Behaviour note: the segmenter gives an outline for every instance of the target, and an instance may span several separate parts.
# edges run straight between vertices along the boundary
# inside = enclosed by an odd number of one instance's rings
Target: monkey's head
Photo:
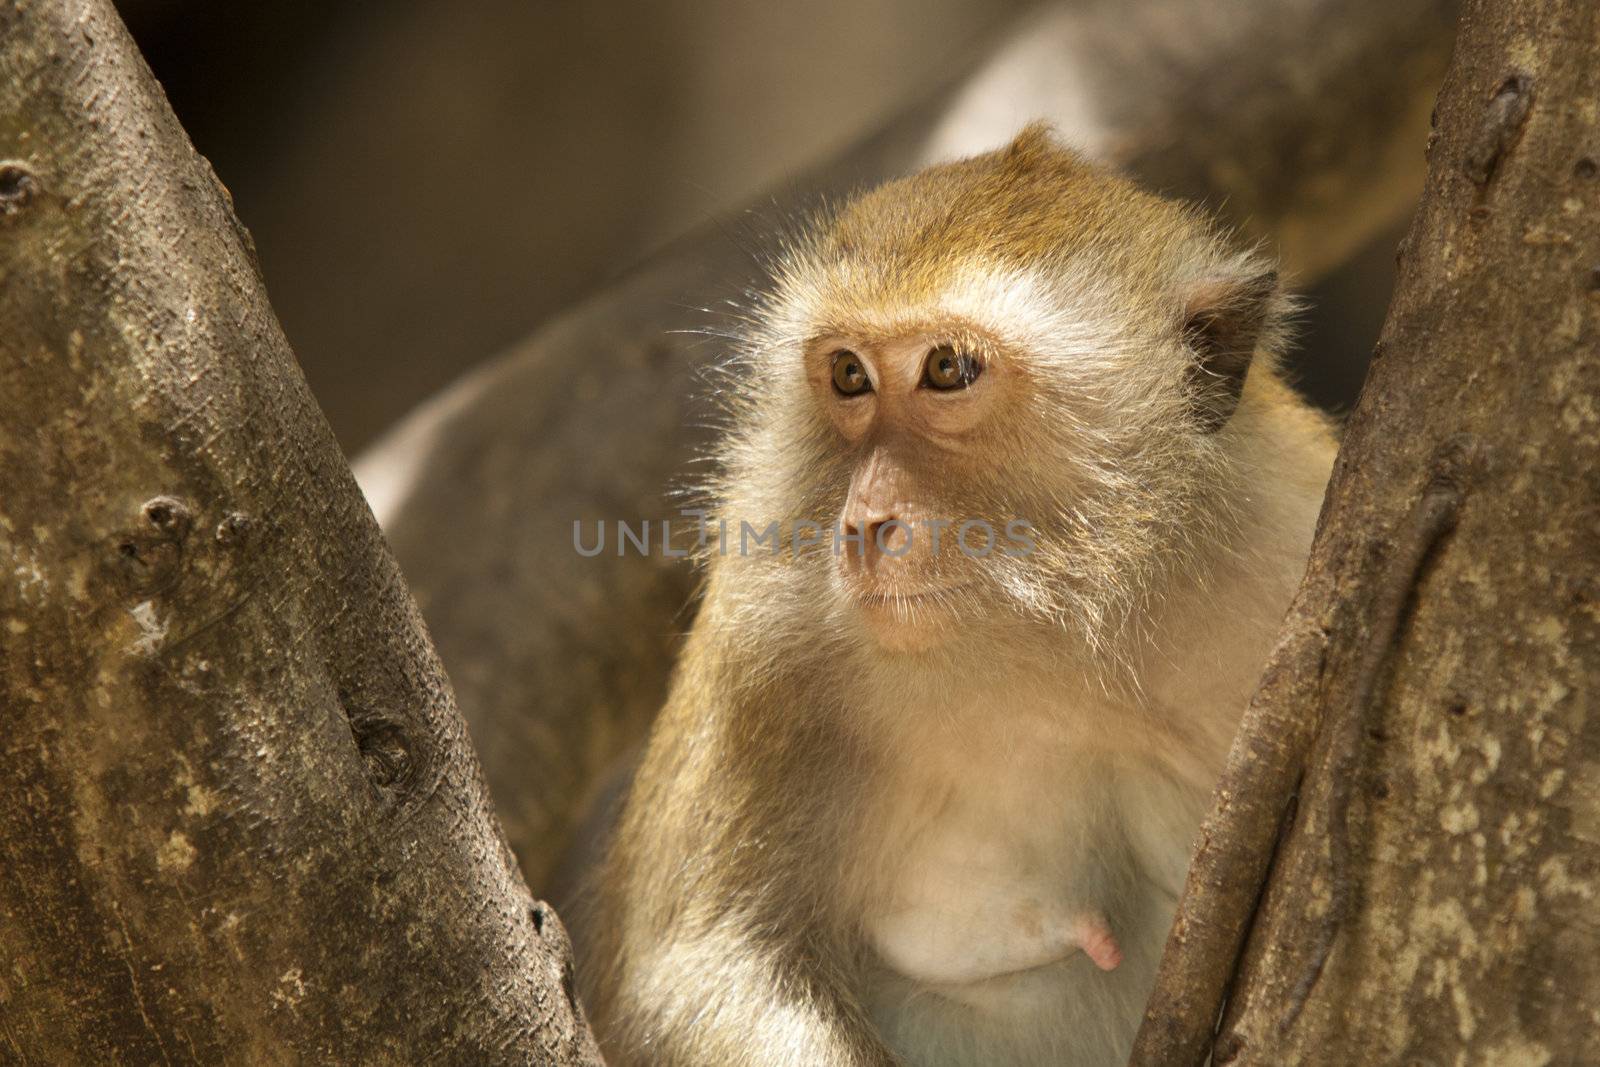
[[[748,338],[719,494],[734,546],[741,524],[785,523],[781,550],[733,552],[746,574],[746,623],[772,626],[782,617],[892,654],[915,654],[952,645],[979,650],[990,635],[1068,631],[1092,654],[1111,652],[1176,574],[1225,541],[1252,451],[1266,445],[1248,413],[1261,376],[1271,377],[1287,305],[1270,264],[1235,245],[1197,210],[1147,193],[1055,144],[1047,129],[1034,125],[1006,148],[889,183],[845,204],[786,252]],[[822,534],[795,551],[794,520],[818,524]]]

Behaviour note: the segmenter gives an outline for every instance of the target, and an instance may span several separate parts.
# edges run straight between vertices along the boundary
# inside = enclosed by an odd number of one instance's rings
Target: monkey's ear
[[[1239,402],[1243,386],[1278,288],[1278,272],[1269,269],[1245,277],[1213,278],[1192,284],[1186,295],[1183,335],[1193,357],[1186,378],[1197,420],[1204,432],[1216,432],[1230,420]]]

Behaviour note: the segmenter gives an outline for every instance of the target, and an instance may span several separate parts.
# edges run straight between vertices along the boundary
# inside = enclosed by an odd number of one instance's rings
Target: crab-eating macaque
[[[1004,149],[893,181],[835,209],[780,256],[771,291],[753,310],[724,390],[732,404],[711,499],[723,536],[708,552],[705,595],[597,886],[597,946],[582,968],[610,1063],[671,1067],[925,1065],[1115,1065],[1125,1061],[1165,939],[1196,831],[1236,726],[1304,564],[1336,443],[1328,420],[1295,395],[1278,368],[1289,305],[1270,261],[1236,244],[1195,208],[1156,197],[1071,153],[1036,125]]]

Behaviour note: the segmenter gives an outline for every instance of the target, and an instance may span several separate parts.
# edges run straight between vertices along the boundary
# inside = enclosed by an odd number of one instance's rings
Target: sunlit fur
[[[1206,398],[1184,323],[1198,294],[1245,292],[1271,265],[1232,242],[1194,210],[1150,195],[1062,149],[1033,127],[1006,149],[895,181],[842,206],[784,251],[726,380],[732,420],[720,451],[715,508],[731,527],[806,520],[827,528],[836,522],[861,451],[842,442],[807,374],[806,355],[819,337],[936,335],[978,354],[1010,383],[1003,407],[953,447],[913,457],[921,510],[950,517],[1030,521],[1038,549],[1025,557],[940,555],[941,587],[961,586],[935,614],[949,637],[912,653],[883,647],[841,587],[839,563],[826,544],[807,552],[709,554],[706,594],[603,875],[599,926],[607,938],[584,975],[614,1064],[1118,1064],[1126,1054],[1180,886],[1190,843],[1234,727],[1302,567],[1334,448],[1329,426],[1282,383],[1276,367],[1288,302],[1273,288],[1257,309],[1256,354],[1236,410],[1214,431],[1195,416]],[[1081,953],[1023,972],[940,986],[888,968],[877,947],[911,938],[918,959],[958,964],[1059,915],[1103,916],[1123,949],[1122,966],[1101,972]]]

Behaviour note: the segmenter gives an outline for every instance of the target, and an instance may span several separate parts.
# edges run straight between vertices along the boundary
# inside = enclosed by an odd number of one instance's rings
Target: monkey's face
[[[843,497],[834,524],[833,594],[883,648],[923,651],[953,634],[980,594],[974,564],[1000,553],[1021,554],[1027,550],[1029,530],[1024,519],[999,520],[961,490],[974,469],[972,451],[984,448],[989,429],[1003,414],[1018,384],[1002,371],[991,373],[994,344],[952,324],[943,330],[875,337],[843,334],[820,337],[807,346],[804,358],[809,390],[837,437],[835,449],[848,468]]]
[[[830,530],[806,559],[793,560],[798,573],[845,623],[882,651],[919,653],[950,643],[974,649],[1067,630],[1097,652],[1108,650],[1161,588],[1161,581],[1226,515],[1217,492],[1229,453],[1215,431],[1227,415],[1192,387],[1199,356],[1193,318],[1215,305],[1216,295],[1166,279],[1064,270],[1052,275],[994,268],[955,276],[933,298],[885,297],[871,307],[858,300],[853,314],[806,318],[796,326],[806,341],[774,350],[768,373],[780,387],[770,400],[765,447],[787,442],[785,458],[769,453],[761,466],[803,502],[804,517]]]
[[[1162,593],[1163,578],[1190,565],[1227,522],[1237,428],[1231,425],[1247,369],[1276,294],[1275,276],[1260,262],[1231,248],[1199,217],[1044,145],[934,169],[875,191],[846,207],[827,230],[788,259],[751,340],[746,402],[726,452],[725,516],[761,524],[775,515],[833,528],[809,552],[789,551],[754,566],[774,581],[745,585],[751,610],[864,636],[872,647],[898,653],[956,644],[984,656],[1004,642],[1069,633],[1094,656],[1113,655]]]

